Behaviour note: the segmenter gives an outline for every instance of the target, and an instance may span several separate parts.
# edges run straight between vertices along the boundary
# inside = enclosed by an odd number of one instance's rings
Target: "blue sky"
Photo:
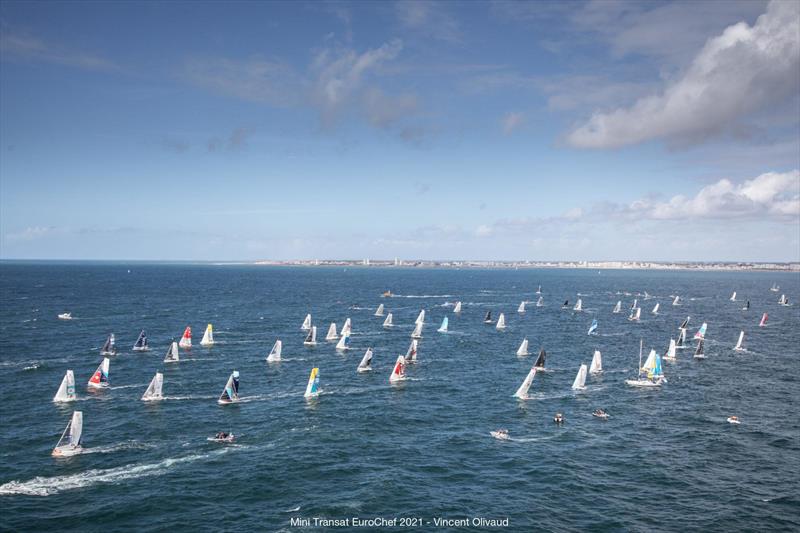
[[[2,2],[0,16],[0,258],[244,260],[323,258],[754,260],[800,261],[800,4],[793,2],[604,2],[344,2],[150,3]]]

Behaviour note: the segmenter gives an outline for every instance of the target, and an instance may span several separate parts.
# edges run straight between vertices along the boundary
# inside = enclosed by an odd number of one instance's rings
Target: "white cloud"
[[[44,237],[58,232],[58,228],[51,226],[31,226],[16,232],[8,233],[5,236],[8,241],[30,241],[42,238]]]
[[[773,107],[795,96],[800,89],[800,37],[797,30],[800,19],[800,2],[773,0],[752,27],[743,22],[728,27],[722,34],[707,41],[683,76],[667,85],[662,93],[641,98],[629,108],[620,108],[610,112],[595,112],[590,120],[570,133],[567,140],[574,146],[586,148],[614,148],[658,138],[686,141],[706,138],[733,128],[743,117],[768,107]]]
[[[47,62],[90,70],[119,70],[119,66],[110,60],[99,56],[75,50],[59,45],[51,43],[29,36],[4,31],[0,39],[0,55],[3,59],[8,58],[24,59]]]
[[[480,225],[476,228],[475,232],[475,236],[480,237],[487,237],[493,234],[493,229],[491,226],[485,225]]]
[[[461,43],[463,39],[458,21],[445,10],[446,3],[429,0],[402,0],[395,4],[398,17],[402,26],[408,29],[422,33],[429,37],[451,43]]]
[[[503,131],[505,135],[509,135],[518,128],[523,125],[525,121],[525,117],[523,113],[519,112],[510,112],[503,117],[502,124]]]

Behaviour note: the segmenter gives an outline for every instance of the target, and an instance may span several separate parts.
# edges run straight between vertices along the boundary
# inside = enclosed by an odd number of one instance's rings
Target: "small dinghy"
[[[728,423],[738,425],[740,424],[740,421],[737,416],[731,416],[726,419]]]
[[[659,307],[660,307],[660,303],[656,303],[656,304],[653,309],[652,308],[651,314],[656,315],[658,315]]]
[[[57,315],[58,319],[63,320],[72,320],[72,317],[70,312],[66,312]]]
[[[504,330],[506,327],[504,314],[500,312],[500,314],[497,321],[496,328],[498,330]]]
[[[518,313],[523,314],[526,312],[525,306],[526,302],[524,301],[522,301],[519,306],[517,310]]]
[[[57,403],[75,401],[77,397],[75,389],[75,380],[73,370],[67,370],[57,391],[52,401]]]
[[[218,404],[224,405],[239,402],[239,397],[238,393],[239,385],[239,371],[234,370],[229,377],[223,390],[218,400]]]
[[[735,351],[747,351],[745,347],[744,349],[743,343],[744,335],[744,331],[740,331],[740,334],[736,345],[734,348]]]
[[[448,331],[448,318],[449,317],[445,316],[440,327],[437,331],[441,333],[447,333]]]
[[[346,334],[341,336],[341,337],[336,345],[335,349],[338,351],[348,351],[350,348],[350,334]]]
[[[462,303],[461,301],[457,301],[455,305],[453,311],[453,313],[460,313],[462,309]]]
[[[677,306],[681,305],[680,298],[679,296],[675,296],[675,297],[672,303],[673,306]]]
[[[187,326],[184,331],[179,342],[179,347],[186,349],[190,349],[192,346],[192,336],[191,327]]]
[[[618,301],[614,307],[612,311],[612,313],[617,314],[621,312],[621,308],[622,302],[620,301]]]
[[[572,390],[586,390],[585,383],[588,369],[586,364],[581,364],[578,372],[574,381],[572,385]]]
[[[536,303],[536,307],[542,307],[544,306],[544,302],[543,297],[540,296],[537,301]]]
[[[587,335],[597,334],[595,333],[598,327],[598,323],[597,319],[593,319],[593,320],[588,330]]]
[[[110,361],[106,356],[88,382],[87,385],[89,388],[100,389],[109,387],[109,377]]]
[[[406,364],[412,364],[416,363],[417,359],[418,349],[418,342],[415,338],[410,344],[406,354],[404,358]]]
[[[406,379],[405,368],[406,370],[406,362],[404,356],[400,355],[398,357],[390,375],[389,382],[392,383],[404,380]]]
[[[751,301],[747,300],[745,306],[741,309],[744,311],[746,311],[750,309],[750,302]]]
[[[320,395],[319,381],[319,369],[316,367],[312,368],[304,395],[305,398],[314,398]]]
[[[562,413],[555,413],[554,418],[553,417],[554,423],[559,424],[559,425],[564,423],[565,419]]]
[[[141,398],[142,401],[156,401],[163,400],[162,387],[163,389],[163,374],[157,371],[145,392]]]
[[[383,327],[386,328],[390,328],[394,326],[393,321],[393,315],[392,313],[388,313],[383,323]]]
[[[734,291],[729,299],[730,301],[735,302],[736,300],[736,291]]]
[[[317,332],[316,326],[312,326],[309,330],[303,344],[306,346],[314,346],[317,344],[316,339],[316,330]]]
[[[379,317],[384,316],[384,304],[380,303],[375,313],[374,312],[374,316]]]
[[[180,358],[179,353],[178,342],[173,341],[168,348],[167,352],[163,361],[163,362],[168,363],[178,362]]]
[[[491,316],[491,311],[487,311],[487,312],[483,321],[485,325],[486,324],[490,324],[494,323]]]
[[[502,440],[509,440],[510,438],[508,431],[509,430],[503,429],[499,429],[497,430],[489,432],[491,436],[497,439]]]
[[[115,344],[115,337],[113,333],[110,333],[100,350],[100,355],[107,356],[113,356],[117,354],[117,350]]]
[[[353,334],[352,333],[352,326],[351,319],[347,317],[340,331],[340,336],[349,335]]]
[[[200,342],[200,346],[212,346],[214,343],[213,333],[213,329],[212,324],[208,323],[203,336]]]
[[[370,346],[366,351],[362,359],[357,368],[357,373],[364,373],[372,371],[371,363],[373,356],[373,351]]]
[[[311,329],[312,323],[311,314],[307,314],[301,326],[301,330],[302,330],[306,331]]]
[[[274,344],[271,350],[266,359],[267,362],[277,362],[281,360],[282,342],[278,339]]]
[[[565,300],[561,308],[562,310],[564,309],[568,309],[569,307],[569,300]]]
[[[132,349],[135,352],[144,352],[150,350],[148,343],[148,341],[145,330],[141,330],[139,335]]]
[[[582,311],[582,299],[578,298],[578,299],[574,307],[573,306],[573,311],[579,312]]]
[[[777,284],[773,284],[771,288],[770,289],[771,292],[777,292],[781,289],[780,288]]]
[[[546,354],[545,350],[542,347],[534,364],[534,366],[537,370],[541,370],[541,371],[545,370]]]
[[[597,409],[591,414],[595,417],[604,420],[608,420],[609,416],[607,412],[606,412],[602,409]]]
[[[520,386],[514,394],[514,397],[523,400],[529,399],[528,392],[534,380],[536,374],[538,370],[535,364],[529,371],[525,378]]]
[[[781,297],[778,303],[783,306],[789,306],[790,304],[789,300],[784,293]]]
[[[589,369],[589,374],[598,374],[603,372],[602,363],[602,358],[600,350],[595,350],[593,356]]]
[[[338,340],[339,336],[336,329],[336,325],[335,323],[331,323],[329,327],[328,331],[326,335],[326,341],[333,341]]]
[[[207,440],[211,442],[222,443],[231,443],[235,442],[236,437],[233,433],[225,432],[217,432],[214,437],[208,437]]]
[[[529,343],[527,338],[524,338],[521,344],[516,353],[516,355],[521,356],[525,356],[529,355],[528,349]]]
[[[72,416],[53,451],[51,455],[54,457],[70,457],[82,453],[82,437],[83,415],[82,411],[74,411]]]

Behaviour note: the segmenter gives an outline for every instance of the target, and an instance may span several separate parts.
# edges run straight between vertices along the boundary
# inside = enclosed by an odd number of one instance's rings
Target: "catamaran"
[[[381,317],[379,316],[384,316],[384,304],[380,303],[375,313],[374,312],[374,316]]]
[[[729,299],[731,302],[736,301],[736,291],[734,291]]]
[[[770,287],[770,291],[774,292],[778,292],[780,289],[780,288],[777,284],[773,284],[771,288]]]
[[[707,323],[704,322],[701,326],[699,330],[695,333],[694,338],[695,339],[704,339],[706,333],[707,327]]]
[[[314,398],[320,395],[319,381],[319,369],[316,367],[312,368],[304,395],[305,398]]]
[[[141,331],[132,349],[133,351],[138,352],[142,352],[150,350],[145,330],[141,330]]]
[[[677,346],[674,339],[670,339],[670,342],[667,350],[663,357],[664,360],[672,361],[676,361],[676,350]]]
[[[368,372],[372,370],[371,364],[373,356],[373,352],[370,346],[366,351],[360,363],[357,368],[357,373],[363,373]]]
[[[163,383],[163,374],[159,372],[156,372],[155,376],[154,376],[145,392],[141,398],[142,401],[157,401],[163,399],[162,391]]]
[[[521,302],[517,310],[517,312],[521,314],[526,312],[525,305],[525,301],[521,301]]]
[[[498,330],[504,330],[506,327],[505,322],[505,318],[503,313],[500,313],[500,314],[497,321],[496,328]]]
[[[238,393],[239,387],[239,371],[234,370],[229,377],[223,390],[218,400],[218,404],[227,404],[239,402],[239,397]]]
[[[600,350],[595,350],[593,356],[589,369],[589,374],[597,374],[603,372],[602,363],[602,358]]]
[[[90,379],[87,384],[88,387],[97,389],[109,387],[109,373],[110,361],[106,356]]]
[[[316,339],[316,326],[312,326],[308,332],[308,333],[304,341],[304,345],[309,346],[314,346],[317,344]]]
[[[170,345],[163,361],[166,363],[177,362],[180,360],[179,353],[178,342],[173,341]]]
[[[187,326],[179,342],[179,346],[182,348],[191,348],[192,344],[191,333],[191,327]]]
[[[440,327],[437,331],[441,333],[447,333],[448,331],[448,318],[449,317],[445,316]]]
[[[686,328],[680,328],[679,331],[679,335],[678,339],[676,343],[676,348],[685,348],[686,336]]]
[[[52,453],[52,457],[69,457],[82,453],[82,437],[83,415],[82,411],[74,411],[72,416]]]
[[[393,327],[393,317],[392,313],[388,313],[383,323],[383,328],[388,328]]]
[[[582,311],[582,299],[580,298],[579,297],[574,307],[573,308],[574,311]]]
[[[520,386],[515,393],[514,397],[524,400],[529,399],[528,392],[532,384],[538,369],[534,365],[528,373]]]
[[[53,399],[53,402],[66,402],[75,401],[77,397],[75,389],[75,380],[73,370],[67,370],[57,391]]]
[[[660,303],[656,303],[654,307],[651,312],[654,315],[658,315],[659,307],[660,307]]]
[[[663,370],[661,364],[661,357],[655,354],[651,370],[645,371],[642,365],[642,351],[643,343],[640,339],[639,368],[637,379],[631,379],[625,380],[625,383],[630,386],[641,387],[654,387],[659,386],[666,381],[663,374]]]
[[[400,355],[397,359],[395,364],[393,367],[389,380],[390,383],[404,380],[406,379],[405,370],[406,366],[406,362],[404,356]]]
[[[208,323],[203,336],[200,342],[200,346],[212,346],[214,343],[213,333],[213,329],[212,324]]]
[[[336,325],[335,323],[331,323],[329,327],[328,331],[326,335],[326,341],[334,341],[338,339],[339,337],[336,330]]]
[[[587,373],[587,365],[581,364],[578,372],[572,386],[572,390],[582,390],[586,389],[585,384]]]
[[[487,324],[492,324],[493,322],[491,315],[491,311],[487,311],[487,312],[484,319],[484,323]]]
[[[621,308],[622,302],[620,301],[618,301],[612,311],[612,313],[617,314],[621,312]]]
[[[534,364],[534,367],[538,370],[545,370],[546,354],[545,350],[542,347]]]
[[[516,353],[516,355],[521,356],[525,356],[529,355],[528,349],[529,343],[528,339],[525,337],[522,342]]]
[[[117,354],[117,350],[115,344],[115,337],[112,332],[107,338],[100,350],[100,355],[107,356],[112,356]]]
[[[312,323],[311,314],[309,313],[305,317],[300,329],[306,331],[311,329],[312,325]]]
[[[640,320],[641,312],[641,308],[639,307],[635,307],[637,308],[632,308],[630,314],[628,318],[629,321],[638,321]]]
[[[704,359],[705,358],[704,347],[704,339],[700,338],[698,342],[696,350],[694,356],[694,358],[700,359]]]
[[[591,335],[592,334],[596,331],[598,326],[598,322],[597,319],[593,319],[593,320],[587,333],[587,335]]]
[[[341,335],[348,335],[352,334],[352,329],[351,320],[348,316],[345,321],[341,329],[340,334]]]
[[[542,296],[540,296],[537,301],[536,303],[536,307],[543,307],[544,305],[544,301]]]
[[[455,313],[460,313],[462,309],[462,303],[461,301],[457,301],[455,305],[453,311]]]
[[[350,349],[350,335],[346,334],[341,336],[341,337],[336,345],[335,349],[338,351],[346,351]]]
[[[681,305],[679,296],[675,296],[675,297],[672,303],[673,306],[677,306]]]
[[[768,317],[768,313],[763,313],[763,314],[759,324],[759,327],[765,327],[767,323]]]
[[[417,359],[418,347],[418,341],[415,339],[411,341],[411,342],[404,358],[404,364],[412,364],[416,363]]]
[[[424,323],[425,315],[425,309],[421,310],[418,316],[415,321],[415,324],[422,324]]]
[[[417,322],[414,328],[414,329],[411,334],[411,338],[415,339],[419,339],[422,338],[422,333],[423,323],[422,323]]]
[[[266,359],[267,362],[276,362],[281,360],[282,341],[278,339],[274,344],[271,350]]]
[[[744,331],[740,331],[740,335],[739,335],[737,343],[734,349],[736,351],[748,351],[743,347]]]

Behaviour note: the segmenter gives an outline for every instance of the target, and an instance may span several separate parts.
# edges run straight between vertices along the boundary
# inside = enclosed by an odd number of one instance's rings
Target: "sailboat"
[[[640,339],[639,366],[639,370],[637,379],[631,379],[625,380],[625,383],[630,386],[641,387],[654,387],[659,386],[666,381],[663,375],[663,371],[661,367],[661,358],[656,354],[654,358],[652,371],[647,372],[643,370],[642,363],[642,353],[643,343]]]
[[[90,379],[86,385],[90,388],[95,388],[97,389],[109,387],[109,373],[110,361],[106,356]]]
[[[164,361],[165,363],[178,362],[179,360],[179,351],[178,344],[174,340],[170,345],[165,356]]]
[[[598,326],[598,322],[597,319],[593,319],[593,320],[587,333],[587,335],[589,335],[593,334],[596,330]]]
[[[317,344],[316,339],[316,326],[312,326],[308,332],[308,333],[304,341],[304,345],[309,346],[314,346]]]
[[[545,350],[542,347],[534,364],[534,367],[538,370],[545,370],[546,354]]]
[[[417,359],[418,347],[418,342],[415,338],[410,344],[406,354],[404,358],[404,364],[412,364],[416,363]]]
[[[707,324],[704,322],[699,330],[695,333],[694,338],[695,339],[704,339],[706,332],[707,328]]]
[[[491,311],[487,311],[483,322],[486,324],[492,324],[493,322],[491,315]]]
[[[673,306],[677,306],[681,305],[679,296],[675,296],[675,297],[672,303]]]
[[[540,296],[537,301],[536,303],[536,307],[543,307],[544,305],[544,301],[542,296]]]
[[[388,328],[393,327],[393,317],[392,313],[388,313],[383,323],[383,328]]]
[[[593,356],[589,369],[589,374],[597,374],[603,372],[602,363],[602,358],[600,350],[595,350]]]
[[[406,379],[405,370],[406,366],[406,362],[404,356],[400,355],[398,357],[390,375],[389,381],[390,383],[404,380]]]
[[[203,336],[200,342],[200,346],[212,346],[214,343],[213,333],[213,329],[212,324],[208,323]]]
[[[223,390],[218,400],[218,404],[227,404],[239,402],[239,397],[238,393],[239,387],[239,371],[234,370],[229,377]]]
[[[453,311],[453,313],[460,313],[462,309],[462,303],[461,301],[457,301],[455,305]]]
[[[311,329],[312,325],[312,323],[311,314],[307,314],[302,324],[300,329],[306,331]]]
[[[744,331],[740,331],[740,334],[736,345],[734,349],[736,351],[748,351],[743,347]]]
[[[141,330],[141,331],[132,349],[133,351],[138,352],[142,352],[150,350],[145,330]]]
[[[350,349],[350,335],[345,334],[341,336],[335,348],[338,351],[346,351]]]
[[[326,341],[333,341],[338,339],[339,337],[336,330],[336,325],[335,323],[331,323],[329,327],[328,331],[326,335]]]
[[[534,379],[537,372],[537,367],[533,366],[528,373],[520,386],[515,393],[514,397],[524,400],[528,399],[528,392],[532,384]]]
[[[704,359],[705,358],[704,347],[704,339],[700,338],[698,342],[694,356],[694,358],[700,359]]]
[[[620,301],[618,301],[614,307],[612,311],[612,313],[617,314],[621,312],[621,306],[622,302]]]
[[[582,311],[582,299],[580,298],[579,297],[574,307],[573,308],[574,311]]]
[[[655,350],[652,348],[644,364],[640,369],[640,372],[648,372],[652,371],[655,367],[657,354]]]
[[[267,362],[276,362],[281,360],[282,341],[278,339],[274,344],[271,350],[266,359]]]
[[[778,292],[780,289],[780,287],[776,284],[773,283],[772,288],[771,286],[770,291],[774,292]]]
[[[73,319],[70,312],[67,312],[56,315],[58,316],[56,317],[61,320],[71,320]]]
[[[526,312],[525,305],[525,301],[521,301],[521,302],[517,310],[517,312],[521,314]]]
[[[629,321],[638,321],[640,320],[641,312],[641,308],[639,307],[635,307],[637,308],[632,308],[630,314],[628,318]]]
[[[658,315],[659,307],[660,307],[660,303],[656,303],[656,304],[651,312],[654,315]]]
[[[634,309],[638,307],[638,299],[635,298],[633,301],[632,305],[631,305],[630,309]]]
[[[690,316],[686,316],[688,317],[679,325],[679,329],[686,329],[690,320]]]
[[[581,364],[578,372],[572,386],[572,390],[582,390],[586,389],[585,384],[587,373],[587,365]]]
[[[677,349],[676,343],[674,339],[670,339],[670,342],[667,351],[663,357],[664,360],[675,361],[676,357],[676,347]]]
[[[314,398],[320,395],[319,381],[319,369],[316,367],[312,368],[304,395],[305,398]]]
[[[537,290],[535,294],[540,295],[541,293],[541,285],[538,285],[538,286]]]
[[[350,335],[352,332],[351,318],[347,317],[341,329],[340,334],[341,335]]]
[[[684,328],[680,328],[682,329],[679,329],[679,335],[678,339],[676,343],[676,348],[685,348],[686,336],[686,331],[688,331]]]
[[[505,318],[503,313],[500,313],[500,314],[497,321],[496,328],[498,330],[504,330],[506,327],[505,322]]]
[[[768,313],[763,313],[763,314],[759,324],[759,327],[765,327],[767,323],[768,317]]]
[[[83,415],[82,411],[74,411],[72,416],[52,453],[52,457],[69,457],[82,453],[82,437]]]
[[[73,370],[67,370],[57,391],[53,399],[53,402],[66,402],[75,401],[77,397],[75,389],[75,380]]]
[[[447,333],[448,331],[448,318],[449,317],[445,316],[440,327],[437,331],[441,333]]]
[[[568,309],[569,305],[569,300],[565,300],[565,301],[562,306],[562,310],[564,309]]]
[[[191,335],[191,327],[187,326],[179,342],[179,346],[182,348],[191,348],[192,344]]]
[[[362,359],[357,368],[357,373],[363,373],[368,372],[372,370],[371,364],[373,356],[373,352],[370,346],[366,351]]]
[[[141,398],[142,401],[157,401],[163,399],[162,391],[163,383],[163,374],[160,372],[156,372],[149,385],[145,392]]]
[[[384,316],[384,304],[380,303],[374,315],[375,316],[377,317]]]
[[[113,333],[110,333],[100,350],[100,355],[107,356],[112,356],[117,354],[117,350],[115,344],[115,337]]]
[[[731,302],[736,301],[736,291],[734,291],[729,299]]]
[[[750,301],[748,300],[747,299],[746,304],[742,309],[744,311],[746,311],[750,309]]]
[[[789,305],[789,301],[785,294],[782,294],[778,302],[779,304],[783,306],[787,306]]]
[[[528,349],[529,343],[527,338],[525,337],[522,342],[516,353],[516,355],[521,356],[525,356],[529,355]]]
[[[411,338],[415,339],[419,339],[422,338],[422,333],[423,323],[416,323],[415,327],[411,334]]]
[[[418,316],[415,321],[415,324],[422,324],[424,323],[425,315],[425,309],[421,310]]]

